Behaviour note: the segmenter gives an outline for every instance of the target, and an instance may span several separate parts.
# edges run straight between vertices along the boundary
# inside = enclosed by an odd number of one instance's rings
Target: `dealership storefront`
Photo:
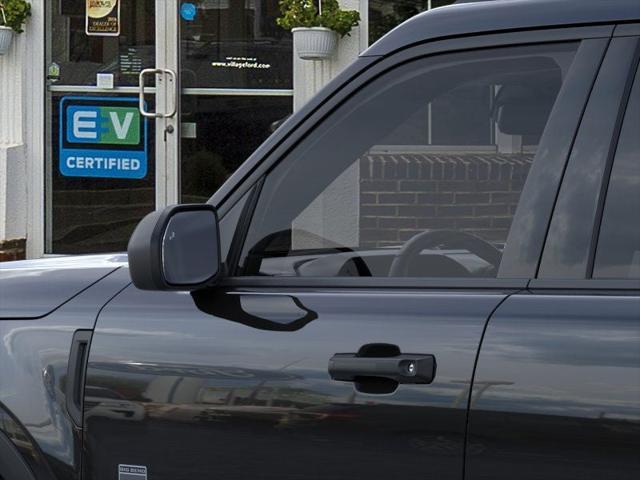
[[[422,10],[449,4],[453,0],[341,0],[343,7],[359,10],[363,21],[340,45],[335,59],[315,63],[296,58],[290,33],[277,26],[278,0],[113,0],[96,3],[79,0],[32,1],[33,15],[24,34],[16,38],[10,54],[0,58],[0,250],[11,248],[15,257],[26,247],[28,257],[56,254],[122,251],[136,222],[149,211],[176,202],[203,202],[280,123],[370,44],[400,22]]]

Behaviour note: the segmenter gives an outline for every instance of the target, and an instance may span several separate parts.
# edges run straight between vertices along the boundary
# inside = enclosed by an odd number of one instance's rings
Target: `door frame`
[[[179,202],[180,178],[180,90],[179,26],[178,7],[179,0],[155,0],[156,58],[156,68],[169,70],[177,74],[173,77],[166,75],[156,75],[156,112],[168,112],[172,109],[175,113],[172,117],[155,118],[156,176],[155,197],[157,210]]]

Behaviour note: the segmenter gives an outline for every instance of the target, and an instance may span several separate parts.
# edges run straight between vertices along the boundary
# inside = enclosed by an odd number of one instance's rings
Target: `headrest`
[[[541,135],[547,122],[560,87],[560,78],[554,78],[536,85],[526,82],[502,85],[494,101],[493,116],[501,132],[510,135]]]

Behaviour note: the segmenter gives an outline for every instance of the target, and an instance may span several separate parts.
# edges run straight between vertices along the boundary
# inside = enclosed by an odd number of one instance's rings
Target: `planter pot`
[[[4,26],[0,26],[0,55],[6,54],[9,50],[14,34],[13,30],[9,27]]]
[[[324,60],[330,58],[336,50],[338,42],[338,34],[334,31],[330,29],[322,27],[303,28],[293,28],[292,31],[297,53],[300,58],[306,60]]]

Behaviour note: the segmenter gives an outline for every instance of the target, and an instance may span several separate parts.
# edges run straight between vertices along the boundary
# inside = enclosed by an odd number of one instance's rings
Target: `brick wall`
[[[399,154],[367,155],[360,160],[360,247],[375,248],[400,244],[426,229],[450,229],[467,231],[493,242],[504,242],[522,189],[533,160],[533,155],[523,154],[510,155],[493,153],[446,155],[436,154]]]
[[[26,240],[22,239],[17,240],[0,241],[0,262],[8,261],[21,260],[25,259],[26,253]]]

